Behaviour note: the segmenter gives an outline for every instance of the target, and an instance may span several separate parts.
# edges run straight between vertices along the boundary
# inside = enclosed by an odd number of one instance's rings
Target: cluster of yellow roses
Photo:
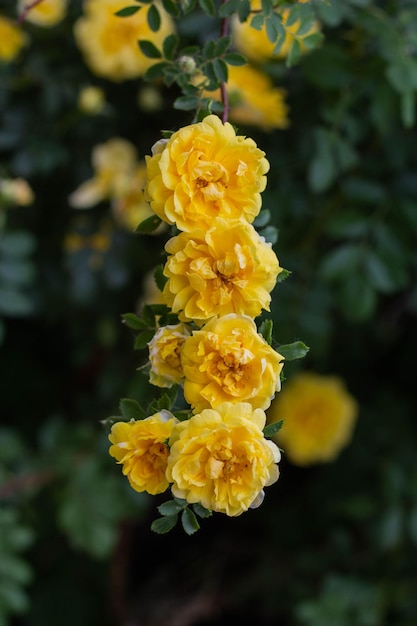
[[[236,135],[234,128],[214,115],[209,115],[202,121],[183,128],[155,144],[152,156],[147,157],[147,179],[145,195],[157,217],[181,231],[165,244],[168,255],[164,270],[166,281],[163,291],[164,301],[178,317],[179,323],[160,327],[149,344],[150,382],[160,387],[182,386],[185,399],[191,407],[192,415],[180,422],[170,411],[163,410],[143,420],[117,423],[112,426],[110,454],[120,463],[133,488],[153,494],[161,493],[170,487],[173,495],[192,504],[198,503],[207,509],[235,516],[261,503],[264,488],[278,480],[279,448],[265,437],[263,431],[266,421],[265,412],[279,388],[283,357],[273,349],[258,331],[254,320],[264,309],[269,310],[270,294],[282,269],[272,248],[251,225],[261,208],[261,193],[264,189],[269,165],[264,154],[252,139]]]

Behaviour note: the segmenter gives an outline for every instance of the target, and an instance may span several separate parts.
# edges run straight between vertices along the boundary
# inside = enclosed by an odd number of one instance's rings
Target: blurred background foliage
[[[287,380],[302,369],[341,377],[359,405],[359,416],[351,444],[331,463],[300,469],[283,457],[280,481],[270,489],[262,507],[234,520],[215,515],[191,538],[176,530],[166,536],[153,535],[148,528],[157,515],[155,500],[132,491],[107,453],[107,436],[99,420],[118,412],[119,397],[132,397],[146,404],[154,393],[138,369],[147,355],[133,350],[134,334],[120,322],[123,313],[136,310],[146,294],[146,277],[160,261],[166,234],[138,235],[126,229],[105,199],[89,210],[72,209],[67,197],[92,175],[92,148],[116,136],[129,140],[143,159],[164,128],[174,130],[191,121],[191,113],[172,108],[180,90],[134,78],[117,83],[91,74],[75,42],[72,28],[82,9],[82,2],[70,1],[65,19],[49,28],[23,22],[28,44],[14,60],[0,62],[0,178],[26,180],[33,191],[33,202],[23,207],[4,198],[0,207],[0,366],[1,370],[0,505],[0,625],[63,626],[225,624],[240,620],[261,625],[316,626],[415,626],[417,619],[417,490],[415,368],[417,345],[417,161],[415,120],[417,83],[417,9],[413,0],[311,0],[325,40],[289,68],[283,59],[267,61],[262,67],[276,86],[286,89],[290,123],[288,129],[268,131],[240,125],[240,132],[252,136],[272,164],[262,202],[279,234],[275,249],[281,263],[292,275],[273,292],[274,338],[281,344],[301,339],[311,347],[307,359],[287,365]],[[212,34],[213,22],[202,10],[187,15],[179,25],[179,35],[187,42],[201,44]],[[79,108],[80,91],[93,84],[104,92],[105,105],[92,113]],[[3,0],[2,17],[16,18],[16,2]]]

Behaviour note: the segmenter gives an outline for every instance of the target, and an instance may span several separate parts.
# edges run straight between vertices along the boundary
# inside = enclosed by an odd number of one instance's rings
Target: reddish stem
[[[24,21],[31,10],[42,2],[44,1],[42,0],[32,0],[32,2],[31,2],[24,7],[24,9],[17,19],[18,23],[22,23]]]

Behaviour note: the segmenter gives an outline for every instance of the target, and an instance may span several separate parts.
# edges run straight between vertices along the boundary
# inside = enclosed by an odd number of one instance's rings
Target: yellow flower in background
[[[268,414],[268,422],[275,422],[283,419],[284,423],[276,438],[291,462],[297,465],[307,465],[334,460],[345,446],[350,442],[358,411],[357,404],[354,398],[348,393],[342,380],[332,376],[325,376],[306,372],[298,375],[286,383],[280,394],[274,401]]]
[[[278,463],[280,459],[279,449],[275,444],[264,437],[262,430],[265,424],[265,413],[260,409],[253,410],[249,403],[225,403],[215,410],[207,409],[185,421],[177,424],[170,440],[171,452],[168,460],[167,477],[172,484],[172,492],[176,497],[185,499],[190,503],[201,503],[205,508],[231,516],[237,516],[252,507],[258,506],[262,500],[264,487],[275,483],[279,476]]]
[[[5,17],[0,15],[0,61],[9,62],[13,61],[18,55],[27,42],[26,36],[22,29],[11,20]]]
[[[135,231],[136,227],[144,220],[154,215],[144,197],[144,189],[146,182],[146,167],[143,160],[135,167],[134,171],[122,179],[125,184],[119,184],[115,190],[112,200],[112,210],[114,216],[121,226],[131,231]]]
[[[248,65],[241,66],[229,66],[227,87],[229,98],[230,111],[229,116],[232,121],[239,124],[256,125],[264,130],[283,129],[289,127],[288,107],[285,101],[287,92],[275,86],[269,76],[255,67]],[[220,91],[213,92],[205,91],[203,95],[221,101]]]
[[[16,178],[14,179],[0,179],[0,204],[4,202],[6,205],[14,204],[20,206],[28,206],[34,202],[34,194],[30,186],[27,181],[21,178]]]
[[[278,53],[274,54],[275,44],[270,42],[268,38],[265,24],[259,31],[250,25],[251,17],[245,22],[241,23],[238,18],[234,16],[231,23],[232,40],[237,49],[247,57],[251,61],[255,63],[263,63],[273,58],[286,58],[293,43],[296,37],[300,43],[302,52],[306,52],[307,48],[302,43],[303,38],[313,34],[319,32],[319,24],[315,22],[308,31],[297,36],[297,32],[300,26],[300,22],[298,20],[287,27],[286,22],[289,13],[289,9],[282,9],[282,22],[286,32],[284,41]],[[261,0],[251,0],[251,9],[254,11],[261,9]]]
[[[205,231],[201,230],[181,234],[169,240],[165,247],[169,255],[164,270],[168,280],[164,288],[164,296],[168,305],[184,321],[193,321],[200,325],[215,315],[221,316],[230,313],[246,314],[251,317],[257,317],[263,309],[269,310],[270,294],[275,285],[277,276],[281,269],[276,256],[270,244],[265,241],[250,224],[242,220],[227,220],[219,217],[212,222],[212,227]]]
[[[25,13],[25,21],[30,22],[39,26],[48,27],[53,26],[62,21],[66,14],[67,10],[67,0],[41,0],[39,3],[30,8],[30,10]],[[19,14],[24,13],[27,7],[32,4],[33,0],[18,0],[18,8]]]
[[[105,96],[104,92],[101,88],[91,85],[81,89],[78,99],[78,108],[83,112],[87,114],[94,115],[99,113],[103,111],[105,104]]]
[[[221,217],[228,219],[243,218],[251,223],[259,212],[261,205],[261,193],[266,187],[266,173],[270,166],[265,157],[265,153],[258,148],[253,140],[236,134],[231,124],[224,124],[216,115],[209,115],[201,122],[187,126],[174,133],[166,143],[158,146],[152,157],[146,157],[148,182],[145,192],[152,208],[159,217],[170,224],[176,224],[180,230],[189,231],[211,227],[214,218]]]
[[[119,422],[113,425],[109,437],[111,445],[108,453],[118,461],[123,467],[122,471],[127,477],[133,489],[139,492],[145,491],[152,495],[164,492],[168,486],[168,482],[165,476],[169,451],[166,444],[177,421],[172,414],[167,411],[162,411],[143,420],[126,422]]]
[[[219,318],[213,318],[200,330],[194,331],[191,336],[185,340],[181,354],[181,359],[185,378],[184,385],[184,397],[196,412],[206,408],[215,408],[224,402],[248,402],[255,408],[267,409],[274,395],[280,388],[280,375],[283,365],[283,357],[270,346],[258,332],[255,322],[248,316],[230,314]]]
[[[117,82],[142,76],[149,67],[158,60],[147,58],[139,49],[138,40],[148,40],[160,49],[165,38],[175,30],[171,17],[158,5],[161,18],[161,25],[157,33],[151,30],[147,21],[147,15],[152,4],[140,6],[136,13],[128,17],[121,17],[114,14],[120,10],[126,7],[126,0],[84,0],[84,15],[78,19],[74,26],[74,33],[76,41],[93,73]]]
[[[152,339],[149,343],[149,356],[151,367],[149,380],[151,384],[161,387],[170,387],[176,384],[181,384],[184,376],[180,356],[181,349],[186,339],[191,334],[187,327],[183,324],[167,325],[159,328]]]

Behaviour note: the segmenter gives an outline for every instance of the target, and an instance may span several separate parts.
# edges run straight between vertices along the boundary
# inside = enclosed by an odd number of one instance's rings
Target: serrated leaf
[[[212,516],[213,512],[209,509],[207,509],[202,505],[199,503],[195,503],[191,506],[194,511],[200,518],[205,519]]]
[[[119,407],[123,417],[128,419],[141,420],[147,416],[146,413],[136,400],[128,398],[124,398],[120,400]]]
[[[302,341],[297,341],[290,344],[280,345],[277,349],[278,353],[285,358],[286,361],[290,361],[298,359],[305,357],[309,350],[309,347],[305,345]]]
[[[176,515],[183,510],[185,505],[182,505],[175,500],[171,500],[164,503],[157,507],[158,511],[164,516],[172,516]]]
[[[151,525],[151,530],[158,534],[165,534],[175,527],[176,523],[177,523],[178,515],[173,515],[169,516],[165,516],[160,518],[153,521]]]
[[[139,47],[141,51],[146,57],[156,59],[163,57],[161,53],[151,41],[147,40],[139,40],[138,43]]]
[[[263,429],[263,433],[266,438],[270,438],[274,436],[281,429],[284,422],[284,420],[280,420],[280,421],[269,424]]]
[[[200,527],[198,522],[196,516],[192,510],[187,507],[183,511],[181,515],[181,521],[184,531],[189,535],[194,534]]]
[[[134,349],[137,350],[142,350],[146,348],[147,348],[148,344],[154,336],[155,332],[154,330],[148,330],[141,332],[136,338],[134,344]]]
[[[149,234],[155,231],[160,225],[162,221],[159,217],[155,215],[148,218],[140,223],[136,228],[136,232],[143,234]]]
[[[259,329],[260,334],[262,335],[266,342],[270,345],[272,344],[272,338],[273,322],[271,319],[267,319],[262,322]]]
[[[141,330],[145,328],[147,328],[147,324],[140,318],[135,314],[133,313],[127,313],[122,315],[122,319],[124,324],[128,327],[134,330]]]
[[[283,282],[284,280],[290,276],[292,272],[283,268],[281,272],[278,274],[277,279],[277,283]]]
[[[161,17],[158,9],[156,5],[152,4],[149,9],[147,15],[147,21],[150,28],[153,32],[157,32],[159,30],[161,23]]]
[[[121,17],[128,17],[138,12],[141,8],[140,6],[130,6],[123,8],[116,12],[115,13],[116,16]]]

